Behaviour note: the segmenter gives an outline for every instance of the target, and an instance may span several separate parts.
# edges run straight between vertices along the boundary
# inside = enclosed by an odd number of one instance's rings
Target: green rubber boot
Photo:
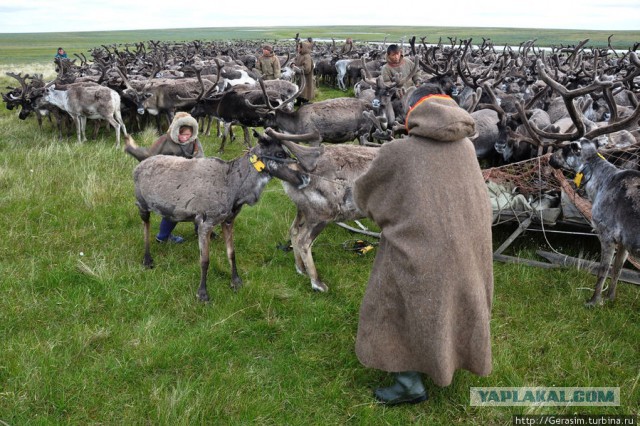
[[[428,396],[421,379],[420,372],[409,371],[396,373],[396,382],[391,386],[384,388],[378,388],[373,392],[377,400],[387,405],[396,405],[406,403],[415,404],[427,400]]]

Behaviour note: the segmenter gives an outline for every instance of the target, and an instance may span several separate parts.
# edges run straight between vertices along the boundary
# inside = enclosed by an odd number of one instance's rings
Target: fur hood
[[[405,124],[407,130],[410,135],[419,136],[439,141],[446,142],[456,141],[474,135],[475,131],[475,122],[468,112],[458,106],[458,105],[453,99],[446,95],[430,95],[421,99],[407,112]]]
[[[197,121],[192,116],[185,112],[177,112],[167,132],[171,141],[177,144],[184,145],[190,144],[197,139],[198,135],[198,125]],[[180,143],[178,139],[179,129],[183,126],[187,126],[192,128],[192,135],[185,143]]]
[[[302,55],[306,54],[310,54],[312,50],[312,45],[310,42],[304,41],[300,43],[300,48],[299,53]]]

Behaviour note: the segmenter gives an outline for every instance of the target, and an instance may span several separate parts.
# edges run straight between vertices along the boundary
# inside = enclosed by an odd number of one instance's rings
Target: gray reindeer
[[[243,205],[253,205],[258,201],[264,187],[273,176],[300,188],[309,184],[309,176],[304,170],[313,168],[313,160],[320,154],[309,147],[305,153],[297,153],[297,146],[289,141],[317,141],[319,137],[317,133],[301,135],[286,135],[287,141],[256,133],[258,143],[241,157],[230,161],[224,161],[216,157],[190,159],[169,155],[155,155],[141,162],[133,171],[136,202],[144,227],[144,251],[143,266],[153,268],[153,261],[150,251],[150,215],[154,212],[175,222],[193,221],[197,224],[200,255],[201,276],[197,296],[200,301],[208,301],[207,280],[210,259],[209,250],[210,235],[214,227],[221,223],[229,263],[231,267],[231,287],[237,291],[243,283],[237,271],[233,238],[233,224]],[[289,147],[297,159],[293,159],[285,147]],[[300,164],[309,160],[309,164]]]
[[[623,265],[629,253],[635,257],[640,255],[640,171],[619,169],[604,158],[598,151],[598,143],[592,140],[583,138],[578,141],[573,142],[554,153],[550,160],[550,165],[555,168],[562,168],[576,172],[575,184],[579,187],[583,186],[592,204],[592,225],[598,234],[601,245],[601,258],[597,273],[597,280],[593,296],[585,304],[590,307],[602,304],[601,290],[613,261],[613,270],[607,296],[611,302],[615,299],[616,285]]]

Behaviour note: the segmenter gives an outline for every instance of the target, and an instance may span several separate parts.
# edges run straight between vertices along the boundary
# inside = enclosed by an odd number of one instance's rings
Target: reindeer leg
[[[83,132],[81,120],[79,116],[73,116],[74,123],[76,127],[77,139],[79,144],[82,143],[83,139],[82,138]]]
[[[242,127],[244,135],[244,142],[247,147],[250,148],[252,147],[251,143],[251,139],[248,127],[243,125],[242,126]]]
[[[298,213],[290,229],[290,234],[295,260],[297,272],[301,274],[307,274],[310,278],[312,289],[321,292],[325,292],[329,289],[327,285],[320,280],[315,264],[313,260],[311,247],[315,239],[326,226],[326,222],[311,224],[307,221],[304,214]]]
[[[617,283],[625,261],[627,260],[628,252],[622,244],[618,244],[615,258],[613,264],[613,269],[610,286],[606,294],[610,302],[615,300]]]
[[[223,130],[221,144],[219,149],[219,153],[223,153],[224,152],[224,148],[228,137],[229,137],[231,130],[231,124],[229,123],[223,122]]]
[[[55,116],[57,131],[58,129],[58,140],[62,141],[63,139],[63,118],[56,114]],[[51,116],[49,116],[50,121],[51,120]]]
[[[116,135],[116,148],[119,148],[120,144],[120,125],[114,118],[110,117],[106,119],[109,125],[114,128]]]
[[[67,132],[67,138],[68,138],[72,137],[73,129],[75,122],[75,118],[70,116],[69,114],[65,114],[64,119],[66,124]],[[77,131],[77,124],[76,126],[75,125]]]
[[[235,291],[239,290],[242,286],[243,283],[241,278],[238,275],[235,257],[235,250],[233,240],[233,223],[235,218],[230,218],[232,219],[227,220],[222,223],[222,230],[225,243],[226,247],[227,257],[231,267],[232,278],[231,281],[231,288]]]
[[[144,235],[144,252],[143,265],[149,269],[153,268],[153,261],[152,257],[150,253],[150,212],[139,209],[140,216],[143,221]]]
[[[162,119],[163,115],[160,113],[159,113],[155,115],[157,129],[159,134],[163,134],[164,133],[162,129]]]
[[[302,258],[300,246],[301,232],[304,233],[304,229],[303,227],[305,222],[303,214],[298,210],[297,214],[290,228],[289,234],[291,239],[291,244],[293,249],[295,265],[297,273],[303,275],[307,275],[305,264]]]
[[[85,116],[80,116],[80,119],[82,123],[82,142],[87,142],[88,140],[88,138],[86,136],[87,121],[87,117]]]
[[[101,125],[101,120],[95,119],[97,120],[93,120],[94,124],[94,131],[92,136],[92,140],[97,140],[97,139]]]
[[[214,118],[210,115],[207,115],[206,118],[207,125],[206,126],[206,136],[210,136],[211,134],[211,130],[213,119]]]
[[[222,122],[222,120],[218,118],[216,118],[216,122],[217,136],[218,138],[222,137],[223,133],[223,131],[221,128],[221,122],[222,124],[222,128],[224,128],[224,122]]]
[[[82,115],[80,117],[82,133],[82,142],[84,142],[88,141],[86,135],[87,117]]]
[[[601,243],[601,259],[600,264],[597,270],[597,280],[593,296],[584,304],[588,307],[593,307],[602,304],[601,293],[604,281],[606,280],[615,251],[615,245],[611,242],[604,242],[604,235],[600,235]]]
[[[204,221],[203,215],[198,215],[196,218],[196,223],[198,227],[198,241],[200,253],[201,278],[197,294],[198,301],[206,302],[210,301],[207,289],[207,279],[210,260],[210,235],[214,225]]]
[[[313,243],[317,237],[322,231],[326,227],[327,223],[323,222],[317,224],[312,228],[310,236],[310,240],[308,246],[306,261],[307,271],[310,278],[313,290],[321,292],[327,292],[330,288],[322,281],[321,281],[313,260],[311,246],[312,248]]]
[[[117,150],[120,146],[120,133],[121,129],[124,136],[128,136],[127,130],[124,122],[122,118],[121,114],[119,110],[116,110],[114,117],[115,120],[118,125],[117,128],[115,125],[114,127],[116,130],[116,148]]]
[[[209,116],[204,116],[199,119],[200,125],[201,130],[202,128],[202,134],[206,136],[210,136],[209,129],[210,131],[210,120]]]

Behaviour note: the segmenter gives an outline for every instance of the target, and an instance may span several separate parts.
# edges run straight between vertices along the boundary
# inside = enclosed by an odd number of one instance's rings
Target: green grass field
[[[229,287],[230,273],[221,238],[212,241],[208,305],[197,302],[195,295],[199,279],[198,248],[192,224],[180,223],[175,231],[188,239],[184,245],[152,245],[156,268],[147,271],[142,267],[142,225],[135,206],[131,173],[137,162],[116,148],[113,130],[101,130],[97,139],[78,146],[75,135],[60,142],[48,121],[40,131],[34,118],[22,121],[3,107],[0,111],[0,215],[3,225],[0,242],[0,425],[116,424],[187,425],[195,424],[324,425],[383,425],[430,424],[511,425],[513,414],[640,414],[640,287],[621,282],[616,303],[590,310],[582,305],[591,294],[596,277],[575,269],[546,270],[520,265],[496,263],[492,335],[494,357],[492,374],[484,379],[459,370],[452,385],[441,389],[426,381],[431,397],[425,404],[387,408],[373,402],[372,388],[391,382],[388,374],[362,367],[353,352],[359,308],[376,250],[362,256],[343,249],[343,243],[361,237],[330,225],[313,246],[316,263],[330,290],[326,295],[312,292],[308,279],[295,273],[292,254],[276,247],[285,241],[296,210],[276,179],[269,183],[258,204],[243,209],[236,221],[236,246],[239,271],[246,285],[235,294]],[[469,403],[470,386],[619,387],[621,404],[616,407],[472,407]],[[30,71],[52,73],[53,66],[47,58],[60,43],[71,52],[113,42],[159,39],[153,32],[115,33],[25,36],[22,46],[33,45],[34,56],[15,54]],[[593,237],[573,238],[549,237],[554,248],[578,252],[593,260],[599,255]],[[542,237],[526,233],[508,253],[532,258],[537,247],[546,245]],[[201,137],[207,156],[217,155],[218,137]],[[175,31],[173,38],[184,40],[204,38],[205,31]],[[140,145],[150,145],[157,135],[150,129],[133,135]],[[496,247],[513,231],[512,227],[493,228]],[[222,157],[229,160],[242,154],[243,147],[236,140]],[[5,55],[7,35],[0,35],[3,72],[12,68]],[[320,87],[318,99],[341,96],[342,92]],[[16,84],[3,74],[0,79],[3,86]],[[153,216],[152,229],[156,231],[160,218]],[[270,38],[285,37],[275,29]]]
[[[640,31],[543,30],[532,28],[476,28],[377,26],[373,27],[351,26],[338,26],[334,27],[322,27],[212,28],[140,30],[105,32],[35,33],[16,34],[0,33],[0,64],[26,64],[52,59],[58,46],[63,46],[73,60],[73,53],[87,55],[89,49],[103,45],[122,45],[149,41],[236,40],[265,40],[273,42],[292,39],[297,32],[302,37],[311,37],[315,39],[328,40],[335,38],[336,42],[341,42],[347,37],[353,37],[355,42],[382,41],[387,38],[388,43],[406,41],[415,35],[418,43],[424,36],[426,43],[436,43],[441,39],[444,44],[450,44],[450,36],[457,44],[463,39],[472,39],[476,43],[482,43],[483,38],[490,39],[496,47],[510,46],[515,49],[523,42],[536,39],[536,46],[564,46],[577,45],[580,41],[589,39],[588,47],[606,47],[610,35],[612,47],[623,50],[630,49],[635,43],[640,41]]]

